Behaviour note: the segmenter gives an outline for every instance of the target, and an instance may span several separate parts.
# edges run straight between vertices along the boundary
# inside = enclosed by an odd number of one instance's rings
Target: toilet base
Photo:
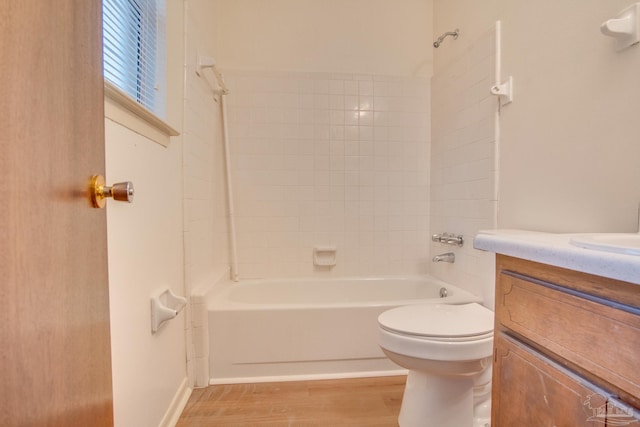
[[[473,427],[490,427],[491,419],[491,399],[489,399],[480,404],[477,404],[474,409],[474,416]]]
[[[474,380],[472,376],[442,376],[432,375],[422,372],[410,370],[408,376],[398,421],[400,427],[471,427],[474,419],[473,408],[474,408],[473,391]]]

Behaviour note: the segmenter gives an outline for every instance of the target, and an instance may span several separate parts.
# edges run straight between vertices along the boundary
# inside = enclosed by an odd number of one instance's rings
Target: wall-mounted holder
[[[313,261],[315,266],[327,267],[331,267],[336,265],[337,261],[337,246],[317,246],[313,248]]]
[[[499,83],[495,83],[490,89],[490,94],[500,97],[501,101],[502,101],[501,105],[507,105],[513,101],[513,77],[509,76],[505,82]]]
[[[186,306],[186,298],[175,295],[170,289],[167,289],[151,298],[151,328],[153,333],[156,333],[165,322],[176,317],[179,312]]]
[[[640,3],[635,3],[618,14],[615,18],[607,20],[601,25],[600,29],[603,34],[612,37],[616,40],[616,50],[620,51],[640,42]]]
[[[213,93],[225,95],[230,93],[223,76],[218,67],[214,58],[213,57],[197,54],[197,66],[195,71],[197,75],[203,78],[208,81],[204,74],[204,69],[211,69],[216,79],[216,87],[212,87]]]

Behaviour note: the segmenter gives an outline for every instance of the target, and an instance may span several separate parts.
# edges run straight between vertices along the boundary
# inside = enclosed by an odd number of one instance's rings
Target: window
[[[165,0],[103,0],[103,42],[104,78],[109,81],[157,116],[165,118]]]

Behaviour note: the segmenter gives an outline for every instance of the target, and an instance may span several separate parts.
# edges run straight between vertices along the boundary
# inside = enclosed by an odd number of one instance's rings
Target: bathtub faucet
[[[446,253],[434,256],[432,259],[433,262],[441,262],[454,263],[455,261],[455,254],[452,252],[448,252],[450,253]]]

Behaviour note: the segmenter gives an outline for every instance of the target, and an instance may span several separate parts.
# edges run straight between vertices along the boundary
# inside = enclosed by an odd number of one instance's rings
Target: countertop
[[[482,230],[474,238],[474,248],[560,267],[632,283],[640,285],[640,256],[614,253],[582,248],[572,245],[569,239],[579,234],[561,234],[536,232],[521,230],[497,230]]]

